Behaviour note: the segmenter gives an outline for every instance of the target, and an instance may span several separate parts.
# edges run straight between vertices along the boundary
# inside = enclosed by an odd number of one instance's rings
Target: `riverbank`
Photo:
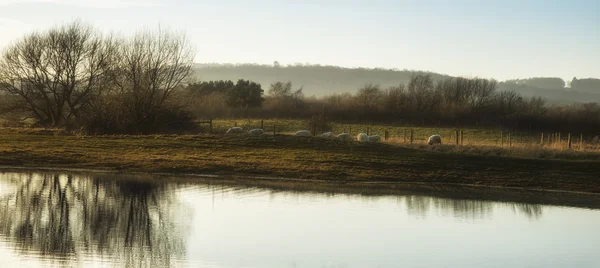
[[[284,135],[255,137],[247,136],[201,135],[101,136],[72,136],[50,131],[28,131],[16,129],[2,129],[0,133],[0,165],[22,167],[76,168],[100,170],[182,174],[202,174],[264,176],[293,179],[301,181],[364,182],[384,182],[432,184],[467,185],[600,193],[600,162],[593,160],[549,160],[469,155],[406,147],[384,143],[362,143],[351,141],[330,140],[317,137],[296,137]]]

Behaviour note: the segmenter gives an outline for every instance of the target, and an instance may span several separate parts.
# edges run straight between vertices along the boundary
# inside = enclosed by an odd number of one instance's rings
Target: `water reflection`
[[[39,261],[43,267],[71,265],[84,266],[103,262],[120,267],[238,267],[286,267],[290,263],[299,263],[298,267],[320,267],[324,265],[345,263],[352,267],[378,267],[373,259],[386,260],[380,267],[393,267],[400,263],[411,265],[417,261],[430,260],[429,255],[452,257],[468,251],[485,262],[485,246],[511,257],[521,251],[510,251],[514,244],[527,244],[530,249],[518,260],[539,265],[537,240],[562,234],[562,221],[581,211],[560,211],[555,207],[543,204],[584,203],[591,198],[571,199],[536,193],[504,193],[494,190],[476,192],[461,188],[450,189],[430,187],[402,189],[392,185],[364,188],[357,186],[310,183],[250,182],[237,180],[123,176],[79,174],[75,176],[44,173],[0,173],[0,267],[7,248],[21,256]],[[592,261],[595,255],[585,253],[588,248],[596,249],[597,238],[590,237],[588,223],[600,222],[600,216],[594,212],[580,214],[589,219],[560,240],[579,245],[584,244],[585,257]],[[541,253],[552,250],[557,254],[581,254],[577,251],[566,251],[562,248],[545,249]],[[447,264],[433,262],[426,266],[440,267]],[[456,263],[456,267],[478,266]],[[276,257],[280,262],[267,262]]]
[[[416,218],[425,219],[430,215],[436,215],[467,220],[492,219],[496,207],[509,208],[515,215],[523,215],[530,220],[539,220],[543,213],[543,205],[502,201],[494,201],[475,199],[445,198],[422,194],[414,194],[402,193],[394,195],[388,191],[370,191],[358,193],[341,188],[336,189],[336,192],[325,192],[312,189],[290,189],[284,190],[271,188],[263,186],[223,185],[206,183],[195,185],[191,188],[197,193],[210,194],[222,197],[249,198],[256,196],[267,195],[270,203],[293,200],[297,202],[309,202],[313,200],[319,202],[326,200],[346,197],[355,200],[360,200],[363,205],[374,204],[385,198],[394,198],[399,207],[405,208],[407,214]]]
[[[185,254],[186,225],[179,222],[186,217],[172,214],[179,212],[182,207],[170,194],[169,185],[154,183],[144,180],[137,181],[125,180],[111,180],[89,177],[79,177],[75,180],[72,176],[49,174],[3,174],[2,188],[9,187],[16,190],[2,196],[0,206],[0,235],[10,238],[14,248],[24,253],[45,256],[50,255],[54,258],[72,260],[85,255],[105,258],[125,264],[129,267],[154,266],[168,267],[173,260],[181,259]]]

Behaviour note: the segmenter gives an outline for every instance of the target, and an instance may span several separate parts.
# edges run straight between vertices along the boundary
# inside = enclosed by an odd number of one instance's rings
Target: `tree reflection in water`
[[[52,260],[80,263],[90,260],[112,261],[120,266],[135,267],[161,267],[178,266],[185,256],[185,247],[190,231],[192,208],[180,203],[177,192],[184,186],[174,183],[158,183],[150,178],[128,178],[120,175],[118,179],[105,175],[83,176],[79,175],[75,178],[71,176],[39,173],[0,173],[0,240],[10,241],[10,247],[26,255],[42,255],[43,261]],[[543,205],[487,200],[489,193],[479,194],[456,189],[441,196],[434,196],[409,190],[393,191],[388,187],[376,188],[340,187],[336,185],[303,184],[266,186],[258,185],[244,185],[237,181],[210,180],[206,181],[197,181],[185,185],[193,196],[214,196],[242,198],[246,197],[253,198],[262,196],[271,202],[279,203],[281,198],[298,202],[311,201],[318,203],[340,198],[345,201],[360,200],[364,204],[395,203],[413,217],[426,218],[431,215],[447,216],[463,220],[492,219],[497,208],[508,208],[535,221],[541,217]]]
[[[167,267],[172,265],[174,260],[181,259],[185,256],[185,240],[190,218],[183,216],[190,214],[180,210],[183,206],[177,203],[169,185],[143,180],[114,179],[79,176],[74,180],[72,176],[48,174],[26,174],[4,173],[1,183],[4,189],[10,186],[15,190],[0,196],[0,235],[7,237],[14,243],[13,247],[25,253],[35,252],[40,255],[67,260],[72,260],[91,255],[111,259],[130,267],[151,266]]]

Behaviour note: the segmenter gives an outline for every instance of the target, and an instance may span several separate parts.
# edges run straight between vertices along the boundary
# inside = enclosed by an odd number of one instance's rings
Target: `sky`
[[[414,1],[368,0],[127,0],[0,0],[0,50],[30,32],[43,30],[79,19],[105,32],[132,33],[140,29],[166,27],[185,32],[187,37],[197,49],[196,63],[249,63],[272,64],[275,60],[282,64],[307,63],[348,67],[389,68],[430,71],[459,76],[493,78],[501,80],[532,77],[559,77],[569,81],[573,78],[600,77],[600,0],[507,0],[503,1],[431,0]]]

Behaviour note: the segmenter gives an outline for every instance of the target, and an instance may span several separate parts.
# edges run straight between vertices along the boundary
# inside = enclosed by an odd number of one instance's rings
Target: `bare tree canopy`
[[[179,34],[168,30],[160,29],[156,31],[145,30],[139,32],[130,39],[125,39],[120,42],[118,53],[119,60],[115,66],[114,79],[116,86],[115,94],[123,95],[125,99],[124,106],[132,121],[136,122],[137,128],[151,127],[168,99],[182,84],[191,73],[195,55],[195,51],[183,34]]]
[[[6,49],[0,59],[0,91],[8,96],[17,96],[19,101],[12,101],[10,107],[4,108],[5,112],[18,110],[38,120],[39,125],[55,127],[81,123],[79,119],[83,116],[88,120],[92,118],[128,118],[129,123],[136,122],[136,129],[143,125],[153,125],[159,113],[175,90],[181,85],[191,72],[195,51],[182,34],[162,29],[156,31],[144,30],[131,37],[116,38],[111,35],[107,36],[100,33],[90,26],[78,21],[63,26],[53,28],[45,32],[35,32],[17,41]],[[116,116],[101,114],[114,110],[117,106],[125,108]],[[115,125],[110,122],[103,125]]]
[[[65,26],[55,28],[43,33],[33,33],[14,43],[5,50],[0,61],[0,90],[4,91],[9,94],[20,96],[23,103],[20,108],[30,113],[44,125],[55,126],[62,125],[70,121],[96,97],[100,94],[107,82],[106,75],[112,64],[115,48],[115,44],[111,38],[105,38],[91,27],[77,21]]]

